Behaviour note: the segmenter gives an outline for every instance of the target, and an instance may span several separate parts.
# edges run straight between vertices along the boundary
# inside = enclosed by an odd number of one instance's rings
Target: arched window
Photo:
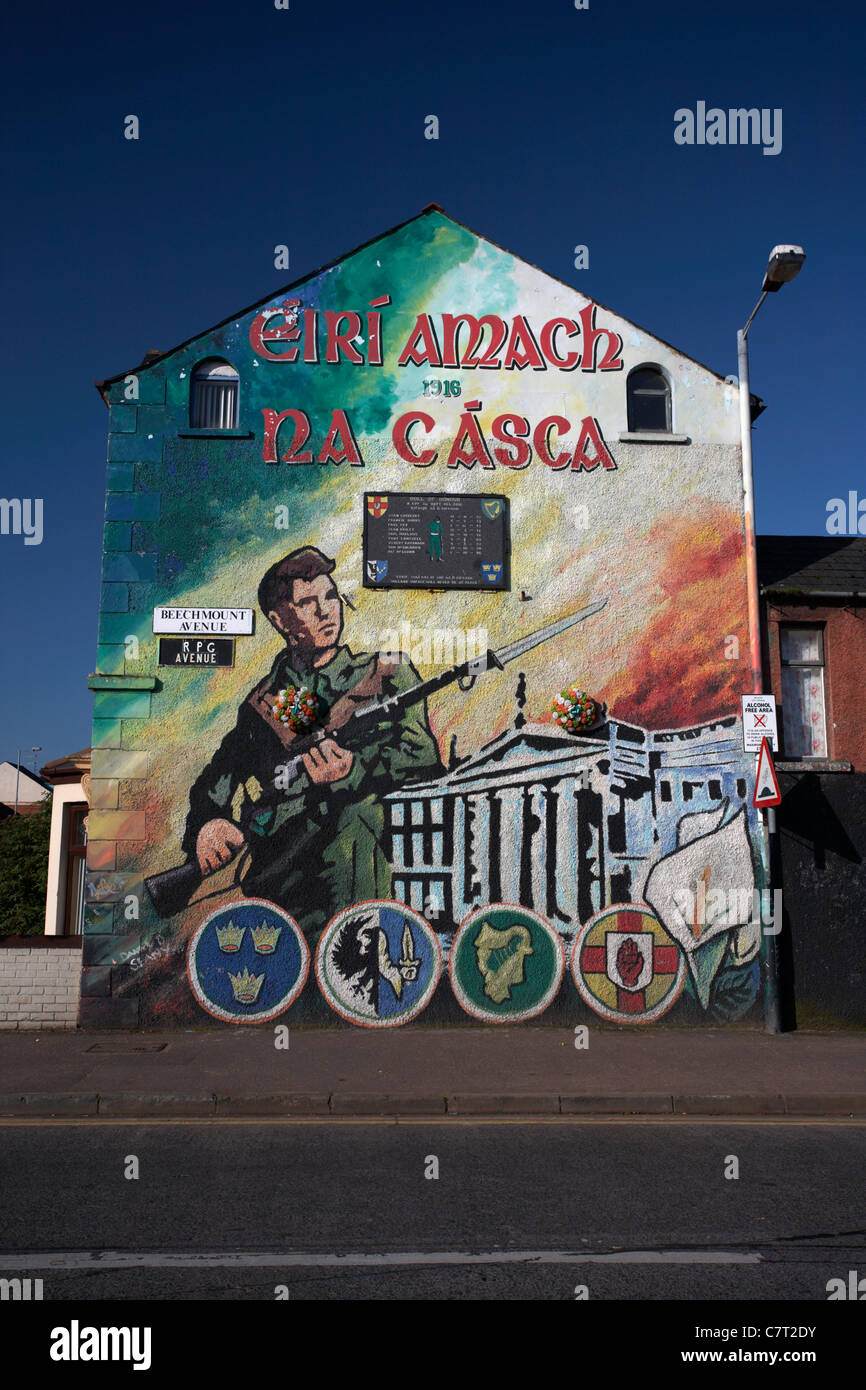
[[[670,387],[666,378],[660,369],[654,366],[642,366],[630,371],[627,385],[628,431],[633,432],[671,432],[671,402]]]
[[[220,358],[208,358],[199,363],[192,372],[190,402],[190,424],[192,428],[205,429],[232,429],[236,427],[238,416],[238,373],[228,362]]]

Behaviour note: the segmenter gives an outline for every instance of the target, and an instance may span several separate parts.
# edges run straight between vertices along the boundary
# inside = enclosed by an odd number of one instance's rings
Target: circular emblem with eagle
[[[418,1015],[427,1006],[441,975],[442,963],[438,939],[424,917],[401,902],[386,900],[363,901],[334,915],[322,934],[316,956],[316,975],[321,993],[338,1015],[360,1026],[383,1028],[402,1025]]]
[[[486,1021],[515,1022],[534,1017],[545,1010],[559,989],[564,970],[564,951],[560,938],[543,918],[527,908],[502,904],[491,904],[474,910],[465,918],[454,938],[449,961],[450,977],[455,996],[463,1009],[473,1017]]]
[[[612,905],[594,915],[582,928],[575,942],[571,960],[573,979],[584,1001],[605,1020],[628,1023],[645,1023],[659,1018],[669,1010],[681,993],[685,981],[686,959],[678,945],[648,906],[637,903]]]

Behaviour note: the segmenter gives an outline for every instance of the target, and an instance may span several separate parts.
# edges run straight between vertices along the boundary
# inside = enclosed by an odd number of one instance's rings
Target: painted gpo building
[[[598,735],[575,738],[545,724],[520,724],[520,715],[513,726],[435,782],[408,787],[387,797],[394,895],[428,915],[447,934],[478,901],[524,903],[554,922],[566,938],[604,906],[641,900],[650,861],[675,849],[677,826],[683,815],[727,806],[732,810],[746,806],[747,780],[743,775],[740,732],[735,717],[688,729],[652,732],[611,720]]]

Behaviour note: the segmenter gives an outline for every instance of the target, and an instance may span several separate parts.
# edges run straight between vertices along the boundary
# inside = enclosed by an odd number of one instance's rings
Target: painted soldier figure
[[[336,563],[314,547],[302,547],[273,565],[262,578],[257,595],[260,607],[286,643],[267,677],[243,700],[236,723],[192,788],[182,848],[206,875],[229,861],[244,844],[249,850],[249,866],[241,884],[246,895],[270,899],[294,916],[304,932],[318,933],[335,912],[358,901],[391,897],[390,869],[383,848],[384,821],[383,794],[406,782],[426,780],[444,770],[423,702],[407,707],[397,720],[384,720],[355,747],[342,746],[339,735],[325,738],[301,756],[288,783],[280,782],[280,769],[292,764],[291,745],[272,711],[280,690],[305,686],[316,694],[318,725],[338,722],[328,714],[352,701],[367,704],[417,684],[419,676],[408,660],[387,661],[374,653],[354,653],[341,642],[344,605],[331,577]],[[261,809],[255,808],[264,791],[269,793]]]

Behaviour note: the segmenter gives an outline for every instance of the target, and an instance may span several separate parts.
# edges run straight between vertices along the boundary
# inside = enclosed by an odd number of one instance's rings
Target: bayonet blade
[[[495,655],[502,665],[520,656],[579,622],[600,611],[608,603],[605,598],[591,604],[584,608],[496,650]]]

